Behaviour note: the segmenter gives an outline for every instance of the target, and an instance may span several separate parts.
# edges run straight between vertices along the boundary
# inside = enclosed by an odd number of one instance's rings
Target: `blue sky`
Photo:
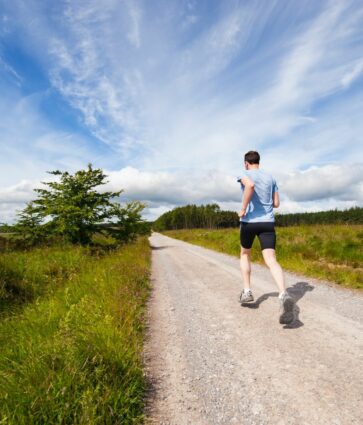
[[[224,208],[239,209],[240,191],[234,180],[241,170],[243,154],[250,149],[258,149],[262,158],[261,166],[276,175],[280,187],[283,212],[307,211],[363,205],[363,166],[362,161],[363,104],[363,2],[347,0],[322,1],[266,0],[262,1],[122,0],[80,0],[70,1],[0,0],[0,167],[0,221],[12,220],[16,211],[32,198],[32,191],[46,175],[47,170],[58,168],[76,171],[90,162],[105,169],[110,176],[110,188],[124,188],[126,198],[147,201],[146,217],[152,218],[178,204],[217,202]]]

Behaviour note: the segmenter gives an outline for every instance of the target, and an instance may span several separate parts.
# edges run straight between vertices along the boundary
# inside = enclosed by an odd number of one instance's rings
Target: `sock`
[[[251,292],[251,289],[245,289],[243,290],[244,292],[245,293]]]
[[[281,298],[285,295],[286,291],[284,291],[280,294],[279,295],[279,299],[283,299]]]

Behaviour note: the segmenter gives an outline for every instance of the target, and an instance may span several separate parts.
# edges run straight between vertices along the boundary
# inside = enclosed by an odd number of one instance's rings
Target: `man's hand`
[[[279,193],[277,192],[273,192],[273,208],[278,208],[280,205]]]
[[[241,218],[246,216],[246,208],[242,208],[238,214]]]

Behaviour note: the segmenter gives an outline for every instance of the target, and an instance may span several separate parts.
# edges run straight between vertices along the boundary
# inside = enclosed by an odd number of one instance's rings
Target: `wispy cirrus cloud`
[[[316,7],[312,16],[304,17],[303,6],[297,7],[298,26],[289,25],[286,32],[269,41],[270,54],[259,40],[282,10],[272,2],[269,6],[259,3],[248,5],[242,3],[220,9],[207,25],[202,25],[197,35],[178,46],[178,32],[171,32],[170,24],[180,16],[173,8],[169,8],[169,26],[162,27],[157,20],[147,19],[152,12],[142,2],[120,4],[111,0],[102,2],[69,3],[57,17],[62,30],[51,33],[42,49],[49,52],[51,82],[70,103],[83,114],[85,125],[102,141],[119,146],[122,151],[162,151],[151,160],[154,164],[158,156],[175,166],[190,159],[189,152],[193,146],[199,156],[203,151],[211,162],[217,156],[228,165],[236,149],[245,149],[251,144],[258,147],[278,137],[283,138],[297,127],[308,124],[305,119],[316,102],[342,89],[342,81],[348,81],[351,74],[357,75],[357,60],[362,50],[351,41],[360,29],[362,11],[356,9],[357,2],[326,2],[323,7]],[[140,154],[138,160],[150,163]],[[226,144],[230,147],[221,152],[221,146]],[[145,38],[141,44],[140,27]],[[283,139],[276,147],[285,143]],[[158,6],[153,11],[159,13]]]
[[[130,1],[126,3],[129,11],[131,28],[130,29],[127,35],[129,40],[134,47],[139,48],[140,48],[141,43],[140,28],[141,12],[139,6],[138,8],[137,2],[132,2]]]
[[[2,67],[2,70],[10,76],[14,81],[17,86],[20,86],[22,82],[22,78],[20,76],[13,67],[11,67],[6,61],[5,62],[1,56],[0,57],[0,70]]]
[[[93,149],[89,146],[85,138],[81,135],[68,130],[54,127],[42,116],[40,110],[47,95],[42,94],[35,94],[23,96],[16,92],[10,93],[3,89],[0,104],[0,141],[1,151],[0,162],[2,172],[0,186],[9,186],[16,188],[20,181],[36,181],[42,178],[48,170],[57,168],[66,169],[72,169],[85,166],[85,158],[92,156],[96,162],[101,152]]]
[[[356,62],[351,69],[346,72],[343,76],[341,82],[343,87],[348,89],[350,85],[363,74],[363,59],[361,59]]]

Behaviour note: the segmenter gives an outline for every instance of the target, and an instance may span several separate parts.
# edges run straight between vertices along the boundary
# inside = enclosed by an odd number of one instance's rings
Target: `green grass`
[[[94,249],[68,246],[36,249],[25,252],[11,252],[2,254],[0,262],[0,273],[2,277],[2,315],[0,323],[0,424],[134,424],[143,422],[143,399],[145,387],[141,359],[144,331],[143,315],[149,290],[150,250],[146,237],[137,242],[116,250]]]
[[[13,312],[14,308],[35,300],[37,298],[46,294],[50,295],[60,287],[73,274],[79,271],[84,262],[85,251],[79,247],[70,248],[66,247],[63,249],[51,247],[47,248],[39,248],[27,251],[7,251],[0,254],[0,316],[9,313]]]
[[[352,288],[363,288],[363,225],[304,225],[306,226],[277,227],[277,254],[280,264],[285,268],[294,272],[317,278],[326,279],[341,285]],[[232,255],[239,256],[240,249],[239,238],[239,229],[219,229],[215,230],[197,229],[188,230],[166,231],[166,235]],[[263,262],[257,237],[252,250],[252,260],[261,263]]]

